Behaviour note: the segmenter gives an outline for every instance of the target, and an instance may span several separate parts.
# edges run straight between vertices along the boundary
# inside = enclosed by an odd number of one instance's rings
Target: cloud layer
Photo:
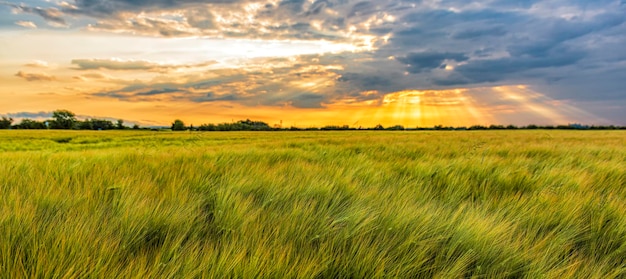
[[[187,74],[156,78],[108,90],[95,91],[96,96],[129,100],[183,100],[195,102],[235,102],[249,106],[264,105],[318,108],[337,102],[383,101],[385,94],[412,89],[437,89],[524,84],[540,88],[549,98],[583,103],[610,100],[625,103],[623,76],[626,62],[626,2],[619,0],[578,1],[574,0],[530,1],[390,0],[363,1],[359,0],[186,0],[180,1],[158,0],[74,0],[46,8],[5,2],[14,12],[39,16],[54,26],[66,26],[77,23],[88,30],[159,37],[184,37],[275,40],[322,40],[332,43],[348,43],[354,46],[353,52],[335,53],[296,57],[292,61],[267,59],[262,62],[249,61],[236,68],[222,69],[209,67],[215,62],[201,61],[192,65],[167,64],[141,60],[125,60],[79,57],[71,61],[72,69],[93,73],[126,71],[149,72],[164,74],[186,69]],[[49,81],[54,77],[21,72],[15,75],[30,81]],[[25,20],[17,24],[26,27],[35,27],[35,23]]]
[[[30,82],[31,81],[51,81],[55,80],[55,77],[44,73],[28,73],[21,71],[20,71],[14,75],[21,78],[22,78]]]

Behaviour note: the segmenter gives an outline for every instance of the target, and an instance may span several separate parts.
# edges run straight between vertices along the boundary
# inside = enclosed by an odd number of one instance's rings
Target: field
[[[0,131],[0,278],[358,278],[381,277],[420,278],[626,278],[626,131],[536,131],[272,132],[240,132],[224,133],[158,132]]]

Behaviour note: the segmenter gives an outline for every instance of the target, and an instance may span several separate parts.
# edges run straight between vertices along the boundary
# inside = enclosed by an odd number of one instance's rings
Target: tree
[[[85,119],[84,121],[80,121],[77,125],[79,130],[92,130],[93,128],[93,124],[91,120],[89,119]]]
[[[172,124],[172,128],[171,126],[172,131],[182,131],[186,130],[185,125],[183,121],[179,119],[176,119]]]
[[[23,119],[20,124],[15,125],[13,126],[17,129],[47,129],[45,122],[36,121],[36,120],[27,119]]]
[[[75,114],[67,110],[57,110],[55,111],[54,111],[52,116],[54,119],[51,123],[51,128],[56,129],[71,129],[73,128],[77,121],[75,117]]]
[[[11,118],[2,117],[2,119],[0,121],[0,129],[8,129],[10,128],[13,121],[13,119]]]
[[[120,120],[117,120],[116,129],[122,130],[125,129],[124,124],[123,126],[124,122],[122,119],[118,119]]]
[[[77,128],[83,130],[108,130],[115,129],[116,127],[111,121],[102,119],[85,119],[87,120],[77,122]]]
[[[401,125],[395,125],[390,127],[384,128],[387,130],[405,130],[405,127]]]

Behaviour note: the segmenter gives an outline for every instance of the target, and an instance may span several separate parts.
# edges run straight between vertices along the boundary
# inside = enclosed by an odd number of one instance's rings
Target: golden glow
[[[0,36],[0,43],[5,51],[15,54],[0,61],[0,98],[0,113],[52,111],[60,108],[72,110],[77,114],[98,117],[114,117],[149,125],[168,125],[175,117],[194,124],[222,122],[245,118],[256,119],[274,124],[282,120],[288,125],[296,124],[301,127],[331,125],[345,125],[371,127],[380,124],[387,126],[399,124],[406,127],[459,126],[502,124],[526,125],[531,124],[603,123],[601,119],[589,114],[562,100],[553,100],[525,85],[435,90],[406,90],[389,93],[374,91],[356,92],[350,82],[339,82],[344,65],[336,64],[324,65],[321,57],[305,55],[323,52],[357,50],[356,46],[322,41],[313,42],[281,41],[178,39],[132,38],[111,35],[104,37],[48,35],[34,32],[23,36]],[[86,70],[78,70],[79,66],[70,62],[75,59],[111,65],[139,64],[149,69],[132,70],[97,67]],[[111,43],[127,46],[126,52],[110,52]],[[379,39],[372,37],[369,44],[360,47],[374,48]],[[69,53],[72,45],[85,46]],[[159,51],[145,51],[155,45],[159,46]]]
[[[448,90],[409,90],[392,93],[376,98],[381,94],[376,91],[361,92],[361,97],[367,97],[364,101],[353,97],[335,100],[321,108],[296,108],[287,104],[283,106],[247,106],[228,101],[204,103],[197,103],[186,101],[172,102],[168,99],[139,99],[132,102],[126,102],[108,98],[70,94],[70,88],[65,88],[67,94],[37,93],[7,95],[11,102],[0,104],[0,110],[8,113],[22,111],[49,111],[60,108],[70,109],[80,115],[88,115],[102,117],[111,116],[139,122],[145,125],[168,125],[174,118],[180,118],[191,124],[198,125],[203,123],[228,122],[233,120],[250,118],[265,121],[272,125],[284,120],[284,126],[294,126],[305,127],[331,125],[348,125],[352,127],[372,127],[378,124],[385,126],[402,125],[408,128],[417,127],[431,127],[435,125],[458,126],[501,124],[527,125],[532,123],[539,124],[563,124],[586,121],[601,121],[591,115],[561,102],[546,102],[546,97],[537,92],[515,86],[501,86],[492,88],[452,89]],[[507,104],[494,106],[489,104],[489,97],[498,102],[508,102]],[[250,83],[232,84],[244,91]],[[304,82],[301,86],[311,86],[315,90],[316,82]],[[20,110],[15,110],[12,103],[22,103]],[[116,108],[114,115],[110,112],[111,106]],[[315,81],[320,83],[324,78]]]
[[[541,117],[550,120],[550,124],[564,124],[572,122],[588,123],[589,122],[601,122],[605,121],[573,106],[567,104],[561,101],[552,100],[540,93],[534,91],[522,84],[517,86],[506,86],[494,87],[493,90],[504,100],[511,100],[516,102],[518,106],[512,111],[509,107],[509,112],[516,112],[525,111]]]
[[[358,123],[354,126],[372,127],[377,124],[381,124],[385,126],[394,125],[402,125],[406,127],[431,127],[435,125],[454,126],[465,126],[499,124],[503,125],[512,124],[518,125],[539,124],[565,124],[575,122],[591,122],[603,120],[571,106],[555,101],[551,101],[542,94],[531,90],[524,85],[506,86],[464,89],[436,90],[406,90],[385,95],[380,102],[371,100],[359,102],[353,99],[345,99],[328,105],[328,111],[341,111],[341,116],[336,120],[316,118],[327,123],[340,124]],[[505,101],[506,105],[491,105],[492,102],[501,103]],[[368,91],[366,95],[379,94],[375,91]]]

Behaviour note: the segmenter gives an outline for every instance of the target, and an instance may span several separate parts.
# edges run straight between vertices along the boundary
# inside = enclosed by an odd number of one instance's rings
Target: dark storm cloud
[[[617,46],[618,42],[626,43],[626,37],[616,30],[624,29],[626,10],[616,1],[604,1],[600,3],[584,1],[561,1],[557,2],[533,1],[496,1],[479,7],[463,8],[471,3],[463,1],[443,1],[434,7],[421,6],[418,0],[414,9],[408,9],[404,15],[398,14],[399,19],[391,30],[375,31],[379,34],[392,32],[389,43],[379,48],[374,56],[379,70],[390,71],[394,70],[387,57],[396,56],[397,67],[405,67],[414,83],[407,82],[407,78],[397,75],[393,82],[403,84],[413,88],[433,88],[465,85],[525,83],[529,84],[550,82],[554,85],[564,81],[563,75],[569,71],[584,72],[591,74],[591,67],[605,67],[619,63],[619,57],[626,57],[626,50],[613,48],[607,52],[609,44]],[[566,11],[572,13],[566,17],[553,12],[554,5],[568,7]],[[449,71],[442,70],[447,59],[455,70]],[[360,76],[368,76],[369,72],[359,71]],[[601,66],[596,64],[596,60],[603,61]],[[615,84],[620,82],[616,79],[609,83]],[[446,58],[446,53],[455,55]],[[598,83],[597,87],[607,87]]]
[[[380,73],[375,75],[355,73],[353,72],[342,73],[342,76],[337,81],[351,83],[358,86],[360,88],[372,90],[379,90],[389,88],[393,83],[390,78],[386,77],[384,73]]]
[[[492,2],[492,5],[499,7],[512,8],[521,8],[525,9],[529,8],[534,4],[538,2],[540,2],[540,0],[499,0]]]
[[[523,56],[540,57],[548,55],[550,50],[568,41],[582,37],[591,33],[614,27],[623,23],[626,19],[624,15],[616,14],[602,14],[594,18],[588,22],[572,22],[561,19],[555,20],[544,25],[543,32],[539,30],[536,38],[516,44],[512,44],[506,49],[513,57]]]
[[[576,71],[588,71],[591,65],[583,66],[587,57],[602,56],[603,54],[587,47],[588,42],[584,37],[591,34],[598,35],[605,30],[624,24],[624,15],[604,14],[586,22],[571,22],[560,19],[549,22],[544,22],[544,28],[518,43],[502,44],[509,56],[495,59],[475,59],[457,67],[454,71],[461,75],[464,79],[457,76],[451,76],[452,80],[456,80],[461,84],[471,84],[487,82],[505,82],[509,80],[519,80],[520,76],[526,76],[530,79],[541,80],[541,76],[551,75],[550,72],[541,72],[541,75],[532,72],[538,70],[545,71],[546,67],[556,72],[561,68],[569,66],[576,67]],[[439,84],[447,83],[452,85],[455,82],[442,80]]]
[[[365,15],[374,13],[378,11],[378,10],[375,4],[369,1],[362,1],[364,2],[359,2],[353,5],[346,16],[348,17],[352,17]]]
[[[496,82],[505,81],[508,79],[515,80],[519,80],[521,74],[532,70],[548,68],[556,68],[573,65],[585,57],[585,53],[580,51],[564,48],[560,48],[538,57],[509,57],[497,59],[493,59],[475,60],[459,66],[455,69],[455,73],[461,75],[452,75],[449,80],[440,80],[435,84],[442,85],[469,84],[475,84],[489,82]]]
[[[303,9],[303,4],[307,1],[305,0],[284,0],[279,3],[278,7],[283,8],[285,8],[295,13],[301,13]]]
[[[398,57],[397,60],[407,65],[407,71],[411,73],[420,73],[426,71],[432,70],[438,68],[445,67],[444,60],[453,60],[459,62],[467,61],[469,57],[462,53],[457,53],[447,52],[443,53],[439,52],[421,52],[419,53],[410,53],[404,57]]]
[[[296,93],[294,97],[290,100],[290,104],[295,107],[302,108],[321,108],[322,106],[322,102],[326,99],[325,96],[317,94],[311,93]]]
[[[510,11],[499,11],[488,8],[483,10],[472,10],[455,12],[444,9],[408,9],[407,15],[399,15],[399,19],[393,27],[390,43],[382,48],[406,54],[420,48],[437,49],[442,48],[446,51],[457,52],[462,48],[472,48],[486,43],[498,45],[505,35],[516,31],[528,19],[526,15]],[[460,40],[472,39],[477,40],[470,45],[461,45]]]
[[[504,27],[498,25],[498,27],[478,29],[473,29],[461,30],[452,35],[453,39],[461,40],[466,39],[477,39],[482,37],[491,36],[504,36],[507,32]]]

